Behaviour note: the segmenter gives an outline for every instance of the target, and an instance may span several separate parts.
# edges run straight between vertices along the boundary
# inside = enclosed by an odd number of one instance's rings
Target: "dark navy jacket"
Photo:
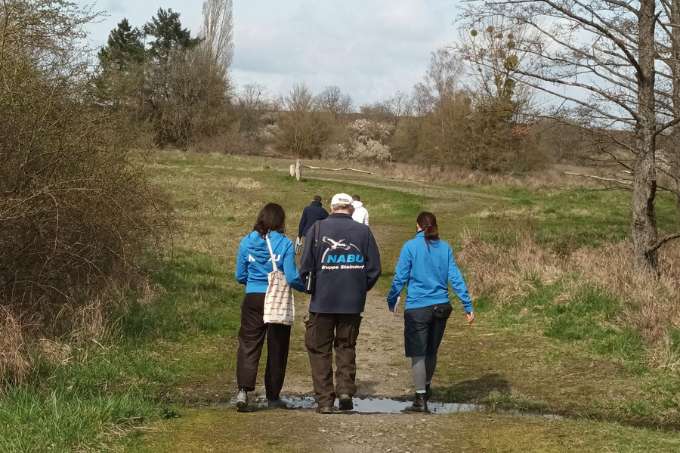
[[[310,205],[304,208],[301,219],[299,225],[299,230],[298,237],[304,237],[309,229],[316,221],[326,219],[329,215],[327,211],[323,208],[320,202],[313,201]]]
[[[354,221],[349,214],[333,214],[326,219],[318,222],[318,243],[315,243],[315,226],[309,229],[305,238],[305,245],[301,260],[300,274],[304,281],[312,274],[313,288],[309,311],[315,313],[358,314],[363,312],[367,293],[376,283],[381,273],[380,255],[375,239],[367,226]]]

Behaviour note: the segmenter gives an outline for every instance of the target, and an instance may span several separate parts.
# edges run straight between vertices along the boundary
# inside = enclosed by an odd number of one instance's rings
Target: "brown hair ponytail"
[[[421,212],[417,218],[417,223],[418,225],[424,233],[425,239],[429,242],[439,240],[439,235],[436,217],[433,213],[429,212]]]

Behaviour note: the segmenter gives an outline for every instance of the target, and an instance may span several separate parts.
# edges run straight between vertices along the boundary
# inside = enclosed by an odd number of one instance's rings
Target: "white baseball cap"
[[[338,193],[333,196],[331,202],[331,206],[347,206],[351,205],[353,200],[351,196],[345,193]]]

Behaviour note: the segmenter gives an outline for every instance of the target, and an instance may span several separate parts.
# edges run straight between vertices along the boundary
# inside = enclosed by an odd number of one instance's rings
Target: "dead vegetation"
[[[479,237],[467,231],[464,237],[459,260],[465,265],[471,288],[475,290],[476,296],[485,295],[491,298],[495,304],[510,304],[520,300],[541,285],[551,285],[559,282],[562,286],[560,293],[553,299],[553,303],[574,303],[575,297],[584,287],[595,287],[619,300],[622,306],[616,321],[621,327],[628,327],[639,333],[649,347],[648,360],[651,366],[677,368],[680,364],[680,358],[671,338],[672,331],[680,327],[680,243],[667,247],[661,256],[664,272],[658,280],[650,281],[648,277],[636,270],[629,258],[631,245],[627,242],[615,243],[596,248],[583,247],[566,257],[555,253],[539,245],[528,235],[519,236],[513,246],[502,246],[482,241]]]
[[[6,308],[0,307],[0,340],[0,378],[11,379],[11,382],[21,382],[28,375],[31,365],[27,355],[26,346],[21,325],[12,313]]]

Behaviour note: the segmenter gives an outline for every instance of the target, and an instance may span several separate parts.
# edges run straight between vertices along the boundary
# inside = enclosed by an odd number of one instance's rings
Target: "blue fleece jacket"
[[[462,275],[455,261],[453,252],[449,244],[442,240],[427,242],[423,232],[418,232],[414,238],[406,242],[401,251],[400,257],[396,267],[392,286],[387,298],[388,305],[392,310],[405,285],[408,284],[405,309],[412,309],[421,308],[436,304],[449,303],[449,282],[460,300],[467,314],[473,311],[472,302]]]
[[[270,253],[265,239],[257,232],[253,231],[242,239],[237,256],[236,273],[236,278],[238,282],[246,286],[246,293],[266,293],[268,286],[268,276],[273,270]],[[293,244],[286,236],[277,232],[270,232],[269,236],[273,251],[276,258],[277,267],[284,272],[287,282],[293,288],[300,291],[304,291],[304,285],[299,275],[295,262],[295,256]]]

